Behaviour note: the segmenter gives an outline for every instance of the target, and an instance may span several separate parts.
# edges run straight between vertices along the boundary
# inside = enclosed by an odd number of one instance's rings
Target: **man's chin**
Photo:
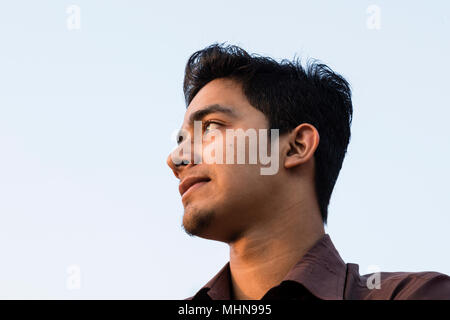
[[[186,233],[191,236],[205,237],[211,236],[209,230],[211,228],[213,220],[215,215],[213,210],[207,210],[198,208],[194,206],[190,205],[185,209],[183,217],[182,226]]]
[[[216,210],[212,208],[201,208],[197,206],[189,205],[185,208],[182,223],[182,227],[188,235],[200,237],[206,239],[228,243],[234,240],[238,234],[237,232],[232,232],[233,223],[226,218],[227,214],[224,212]]]

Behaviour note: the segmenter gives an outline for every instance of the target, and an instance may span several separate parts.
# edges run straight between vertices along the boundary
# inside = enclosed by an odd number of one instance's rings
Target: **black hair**
[[[309,123],[319,131],[320,141],[315,154],[315,188],[323,222],[327,224],[328,208],[330,198],[344,159],[350,139],[350,130],[353,112],[350,86],[346,80],[327,66],[315,60],[309,60],[304,68],[300,59],[296,58],[291,61],[284,59],[278,62],[271,58],[249,53],[237,46],[216,43],[192,54],[186,64],[183,88],[187,107],[202,87],[212,80],[219,78],[228,78],[236,81],[241,85],[244,93],[250,104],[265,114],[268,120],[269,128],[278,128],[280,136],[284,133],[290,132],[301,123]]]

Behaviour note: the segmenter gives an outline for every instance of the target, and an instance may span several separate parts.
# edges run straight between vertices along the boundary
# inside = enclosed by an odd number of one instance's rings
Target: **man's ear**
[[[319,144],[320,137],[318,132],[316,128],[312,125],[308,123],[302,123],[291,131],[288,135],[287,140],[288,146],[284,163],[284,167],[288,169],[302,164],[306,162],[312,158]]]

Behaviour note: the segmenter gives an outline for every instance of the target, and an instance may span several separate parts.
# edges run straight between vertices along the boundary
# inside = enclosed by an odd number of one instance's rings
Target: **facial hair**
[[[208,228],[211,224],[214,218],[214,211],[210,210],[203,210],[198,208],[194,206],[188,206],[184,212],[182,223],[182,227],[189,236],[200,236],[203,234],[205,234]]]

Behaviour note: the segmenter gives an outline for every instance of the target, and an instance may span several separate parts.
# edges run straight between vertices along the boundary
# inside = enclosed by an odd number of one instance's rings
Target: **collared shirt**
[[[297,262],[280,283],[267,291],[261,300],[279,299],[300,300],[367,300],[412,299],[450,299],[450,277],[445,274],[433,271],[415,272],[383,272],[360,275],[358,264],[344,262],[333,244],[329,235],[325,233],[303,257]],[[194,295],[184,300],[231,300],[232,294],[232,287],[230,267],[229,261],[217,274]]]

